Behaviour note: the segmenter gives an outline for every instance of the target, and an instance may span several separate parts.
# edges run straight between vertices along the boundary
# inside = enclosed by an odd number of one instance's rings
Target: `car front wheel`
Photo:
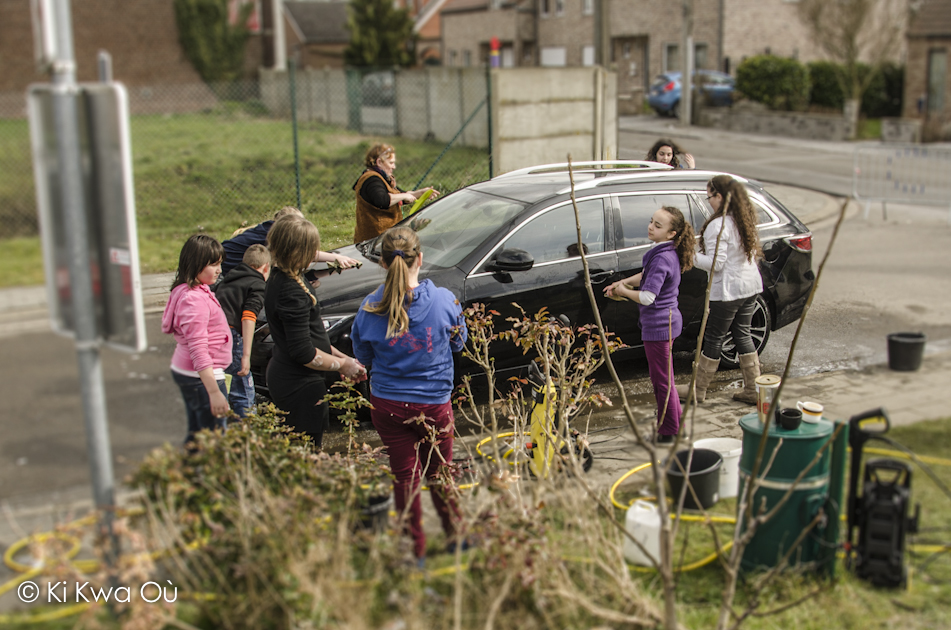
[[[762,295],[757,295],[750,328],[752,340],[757,353],[761,355],[769,339],[771,327],[771,316],[768,304]],[[728,332],[721,349],[721,369],[738,369],[739,363],[736,348],[732,336],[732,332]]]

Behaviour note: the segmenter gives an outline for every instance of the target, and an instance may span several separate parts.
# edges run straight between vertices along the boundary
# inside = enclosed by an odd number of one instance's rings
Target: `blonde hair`
[[[258,244],[250,245],[243,255],[242,262],[254,269],[258,269],[266,264],[270,263],[271,257],[269,251],[264,245]]]
[[[386,339],[401,335],[409,329],[409,318],[407,307],[413,298],[413,292],[409,285],[409,270],[417,261],[421,250],[418,236],[415,231],[407,227],[395,227],[385,231],[381,239],[381,260],[387,268],[387,272],[382,299],[376,304],[367,304],[362,308],[368,312],[388,316]]]
[[[272,262],[272,267],[280,270],[295,280],[308,295],[314,305],[317,299],[305,284],[302,276],[303,272],[313,261],[320,246],[320,237],[316,226],[301,215],[293,214],[288,214],[275,221],[268,234],[267,242]]]
[[[279,210],[275,213],[274,218],[275,221],[285,216],[289,215],[293,215],[304,216],[302,212],[298,208],[291,206],[284,206]]]
[[[380,143],[370,147],[365,156],[365,164],[366,168],[370,168],[375,167],[378,159],[388,154],[393,153],[395,154],[395,150],[393,146],[385,143]]]

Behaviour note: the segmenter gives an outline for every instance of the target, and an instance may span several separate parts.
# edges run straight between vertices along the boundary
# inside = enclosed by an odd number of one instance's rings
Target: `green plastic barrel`
[[[800,473],[809,468],[786,501],[769,521],[760,525],[743,554],[742,567],[746,572],[776,567],[787,552],[792,548],[788,561],[789,566],[810,566],[829,575],[833,575],[839,534],[838,517],[840,511],[843,462],[833,465],[833,452],[836,458],[844,457],[844,449],[837,449],[830,443],[836,430],[833,422],[823,419],[816,423],[802,423],[796,430],[785,430],[774,424],[770,425],[761,465],[757,475],[761,482],[751,504],[751,511],[756,514],[774,509],[789,491]],[[742,417],[740,423],[743,433],[743,445],[740,463],[740,497],[745,494],[764,430],[757,413]],[[821,511],[824,515],[820,523],[796,543],[800,534]],[[782,439],[782,444],[767,470],[763,473]],[[844,446],[842,431],[835,442]],[[821,451],[817,462],[812,462]]]

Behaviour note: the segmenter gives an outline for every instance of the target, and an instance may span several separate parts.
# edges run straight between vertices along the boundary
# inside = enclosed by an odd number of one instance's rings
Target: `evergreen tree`
[[[180,42],[187,57],[204,81],[208,83],[232,81],[240,77],[243,69],[245,49],[249,36],[246,24],[254,3],[242,4],[235,25],[229,22],[229,0],[173,0]]]
[[[407,67],[414,64],[414,49],[417,36],[413,31],[413,21],[406,9],[396,9],[392,0],[351,0],[347,27],[350,32],[350,42],[344,53],[344,62],[350,66],[383,68],[397,66]]]

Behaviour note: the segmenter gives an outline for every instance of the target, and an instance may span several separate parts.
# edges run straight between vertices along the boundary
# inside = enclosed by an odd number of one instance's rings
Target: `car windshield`
[[[525,204],[513,200],[464,189],[440,199],[401,223],[412,228],[418,233],[424,254],[424,266],[431,268],[448,268],[456,265],[502,226],[524,209]],[[369,255],[378,260],[380,253],[380,244],[378,238],[373,244]]]

